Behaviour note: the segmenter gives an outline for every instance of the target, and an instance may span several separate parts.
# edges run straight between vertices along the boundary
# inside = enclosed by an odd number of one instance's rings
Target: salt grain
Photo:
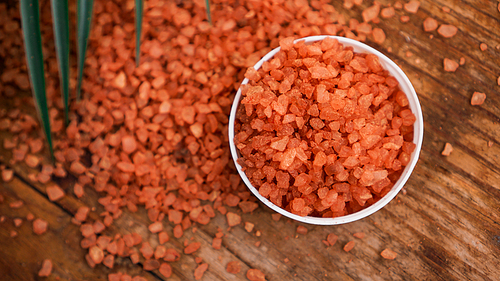
[[[445,156],[449,156],[453,150],[453,148],[451,144],[450,143],[446,143],[444,148],[442,152],[440,153]]]
[[[484,93],[478,92],[474,92],[472,97],[471,100],[471,105],[482,105],[484,102],[486,98],[486,94]]]

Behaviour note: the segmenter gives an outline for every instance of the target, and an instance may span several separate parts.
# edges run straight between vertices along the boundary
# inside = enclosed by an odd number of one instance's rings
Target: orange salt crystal
[[[344,251],[348,252],[352,250],[353,249],[355,245],[355,241],[350,241],[344,246],[343,250],[344,248]]]
[[[148,229],[149,229],[151,233],[157,233],[163,230],[163,226],[161,222],[157,221],[158,222],[155,222],[149,225]]]
[[[217,237],[215,237],[214,239],[213,237],[212,243],[212,247],[217,250],[219,250],[221,247],[222,243],[222,239]]]
[[[32,168],[36,168],[39,165],[40,161],[38,157],[34,155],[28,154],[25,158],[25,162],[28,166]]]
[[[112,269],[114,265],[114,256],[112,255],[106,255],[103,260],[102,262],[103,264],[104,265],[109,268]]]
[[[173,222],[175,224],[180,224],[182,220],[183,216],[182,212],[175,210],[174,211],[173,209],[168,211],[168,217],[169,221]]]
[[[184,248],[184,252],[185,254],[189,254],[193,253],[198,250],[201,246],[201,243],[199,242],[193,242],[186,246],[185,250]]]
[[[64,197],[65,196],[65,192],[57,185],[53,184],[53,185],[47,187],[46,190],[47,196],[48,196],[50,201],[56,201]]]
[[[332,233],[331,233],[327,235],[327,241],[329,245],[329,246],[333,246],[337,241],[338,240],[338,236]]]
[[[234,274],[238,274],[241,270],[241,265],[239,261],[230,261],[226,266],[226,271],[229,273]]]
[[[451,144],[450,143],[446,143],[444,149],[441,154],[445,156],[449,156],[453,150],[453,148]]]
[[[113,80],[111,85],[118,89],[124,89],[126,86],[126,76],[124,72],[120,72]]]
[[[32,213],[28,213],[26,217],[27,221],[32,221],[34,219],[34,215]]]
[[[410,2],[404,4],[404,8],[407,12],[415,14],[418,10],[420,6],[420,2],[415,0],[408,1]]]
[[[301,225],[299,225],[296,230],[296,233],[304,235],[307,234],[308,231],[307,228]]]
[[[168,250],[167,248],[164,258],[164,260],[168,262],[172,262],[176,261],[180,259],[180,255],[175,249],[169,248]]]
[[[227,221],[229,226],[232,227],[240,224],[241,222],[241,216],[240,216],[237,214],[230,212],[229,211],[226,215]]]
[[[81,222],[85,221],[90,210],[90,208],[86,206],[83,206],[79,207],[75,215],[74,216],[75,219]]]
[[[480,50],[482,51],[486,51],[488,47],[485,43],[481,43],[480,46]]]
[[[365,233],[361,232],[357,232],[359,233],[354,233],[353,236],[359,239],[363,239],[365,237]]]
[[[4,171],[3,169],[1,173],[2,175],[2,179],[4,182],[8,182],[12,180],[13,178],[13,174],[14,176],[13,170],[8,169],[4,169]]]
[[[294,37],[286,37],[288,38],[281,39],[279,42],[279,44],[281,48],[281,50],[286,51],[290,51],[292,49],[293,45]]]
[[[173,234],[175,238],[179,238],[183,236],[183,232],[184,233],[181,225],[179,224],[175,226],[173,230]]]
[[[459,61],[460,66],[461,65],[464,65],[465,63],[465,58],[463,57],[461,57]]]
[[[19,200],[9,203],[9,207],[13,209],[16,209],[21,208],[24,204],[25,203],[21,200]]]
[[[160,244],[164,244],[165,242],[169,241],[169,237],[167,233],[163,231],[158,234],[159,242]]]
[[[79,161],[75,161],[71,163],[70,170],[73,173],[77,175],[82,174],[86,171],[86,167]]]
[[[207,263],[203,263],[199,265],[198,265],[194,272],[195,281],[196,280],[200,280],[203,276],[204,272],[208,269],[208,265]]]
[[[154,255],[154,251],[149,242],[143,242],[141,246],[140,250],[139,250],[144,257],[145,259],[149,259]]]
[[[381,256],[386,259],[393,260],[397,257],[397,253],[389,249],[385,249],[381,252]]]
[[[482,105],[484,102],[486,98],[486,94],[484,93],[478,92],[474,92],[472,97],[471,100],[471,105]]]
[[[456,26],[444,24],[440,26],[437,31],[440,35],[446,38],[450,38],[454,36],[457,32],[458,30]]]
[[[131,173],[135,171],[135,165],[131,163],[127,162],[118,162],[116,165],[116,166],[120,171],[128,173]]]
[[[500,87],[500,75],[497,79],[497,85],[499,85]]]
[[[257,269],[249,269],[246,274],[246,277],[251,281],[265,281],[265,274],[261,271]]]
[[[402,23],[406,23],[410,21],[410,17],[405,15],[400,17],[400,22]]]
[[[394,16],[395,15],[395,11],[393,7],[388,7],[383,9],[382,9],[380,14],[382,18],[390,18]]]
[[[448,13],[451,11],[449,7],[445,6],[443,6],[442,9],[443,12]]]
[[[362,13],[363,21],[365,22],[369,22],[375,20],[378,16],[380,9],[380,4],[376,3],[368,8],[364,9]]]
[[[147,271],[150,271],[158,269],[160,266],[160,262],[158,260],[152,259],[150,260],[146,260],[143,264],[143,269]]]
[[[450,72],[455,72],[459,65],[456,61],[446,58],[445,58],[443,62],[444,68],[445,71]]]
[[[244,213],[250,213],[254,211],[254,210],[258,208],[258,204],[256,202],[248,201],[243,201],[238,204],[238,206],[242,211]]]
[[[21,226],[22,222],[23,222],[22,219],[18,218],[16,218],[13,220],[15,227],[17,227]]]
[[[75,183],[74,188],[74,194],[78,197],[76,198],[81,198],[84,194],[83,186],[78,183]]]
[[[233,207],[237,206],[240,200],[241,199],[237,196],[232,194],[228,194],[225,200],[226,205]]]
[[[126,136],[124,136],[121,141],[122,143],[122,149],[125,153],[130,154],[136,150],[137,148],[137,144],[135,138],[135,137],[128,135]]]
[[[247,232],[251,232],[253,230],[254,226],[254,224],[249,222],[245,222],[245,226],[244,227]]]
[[[89,255],[94,264],[98,264],[102,262],[104,258],[104,252],[97,246],[91,246],[89,250]]]
[[[423,27],[425,32],[430,32],[436,30],[438,26],[438,22],[434,19],[430,17],[428,17],[424,20],[423,25]]]
[[[172,273],[172,269],[170,265],[167,263],[161,263],[160,268],[159,266],[159,271],[165,278],[169,278],[170,277]]]
[[[38,276],[43,277],[47,277],[51,275],[53,267],[52,261],[49,259],[45,259],[42,264],[42,266],[38,273]]]
[[[379,28],[374,28],[372,32],[373,38],[374,38],[374,42],[381,44],[385,41],[386,37],[386,36],[383,30]]]

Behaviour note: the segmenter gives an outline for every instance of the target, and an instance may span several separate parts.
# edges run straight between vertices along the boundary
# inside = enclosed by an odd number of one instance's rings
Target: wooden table
[[[218,213],[208,226],[196,225],[197,231],[187,231],[181,239],[167,242],[168,246],[182,251],[184,239],[194,239],[203,245],[195,255],[183,255],[179,261],[171,263],[174,275],[168,280],[194,280],[195,256],[200,257],[210,265],[202,280],[246,280],[245,274],[250,267],[262,270],[268,280],[500,280],[500,87],[496,82],[500,74],[500,14],[497,1],[457,0],[422,1],[418,14],[410,14],[410,22],[402,24],[398,18],[406,12],[397,9],[395,17],[381,21],[379,25],[388,37],[382,45],[367,42],[398,63],[411,80],[419,96],[425,122],[424,142],[419,162],[404,189],[390,204],[370,217],[346,225],[330,226],[303,225],[309,230],[306,235],[295,234],[299,223],[283,218],[275,222],[271,217],[272,211],[263,205],[251,214],[242,214],[243,221],[256,224],[251,234],[241,225],[229,230],[225,217]],[[85,205],[96,209],[95,216],[103,209],[97,202],[98,196],[89,189],[80,201],[71,192],[74,180],[69,178],[58,183],[69,193],[66,197],[55,203],[49,201],[46,195],[46,186],[29,180],[30,169],[24,164],[9,165],[11,153],[1,147],[1,163],[14,169],[16,177],[9,183],[0,183],[0,192],[6,199],[0,206],[0,216],[5,216],[5,221],[0,224],[0,280],[46,280],[37,276],[42,260],[49,257],[54,263],[53,273],[47,280],[107,280],[107,274],[120,271],[154,280],[163,279],[157,271],[147,272],[127,259],[117,259],[113,270],[100,265],[91,270],[83,258],[87,251],[80,247],[81,234],[78,227],[70,222],[78,207]],[[150,223],[142,207],[136,214],[127,212],[106,231],[110,235],[133,230],[153,239],[146,227]],[[454,37],[446,39],[433,32],[423,32],[423,20],[430,16],[442,23],[454,24],[460,30]],[[31,223],[24,220],[22,226],[15,228],[13,218],[25,218],[29,211],[48,221],[49,231],[41,236],[33,235]],[[443,58],[458,60],[465,57],[465,63],[453,73],[443,71]],[[218,228],[225,230],[221,250],[215,250],[210,246]],[[471,95],[476,91],[486,93],[486,102],[480,106],[470,105]],[[225,266],[230,261],[241,261],[242,271],[236,275],[226,273]],[[333,247],[326,247],[322,242],[330,232],[340,237]],[[379,255],[387,247],[399,254],[395,260],[386,260]],[[448,157],[440,155],[446,142],[453,145],[454,151]],[[9,202],[24,200],[24,206],[18,209],[9,208]],[[350,252],[343,251],[344,244],[353,239],[356,244]],[[363,232],[367,235],[362,239],[354,238],[352,233]],[[344,13],[360,18],[357,9]],[[341,1],[333,1],[337,10],[343,10]],[[489,46],[484,52],[480,50],[480,42]],[[0,143],[10,134],[2,131]],[[20,234],[14,238],[9,237],[13,229]],[[167,232],[172,233],[172,226],[167,224]],[[447,7],[452,11],[444,12],[442,7]]]

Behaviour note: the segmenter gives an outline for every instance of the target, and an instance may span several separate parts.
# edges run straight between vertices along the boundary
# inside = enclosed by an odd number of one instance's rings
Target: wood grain
[[[3,280],[43,280],[37,276],[44,259],[51,259],[53,264],[53,270],[50,278],[42,278],[46,280],[106,280],[109,273],[121,271],[133,275],[140,274],[148,280],[157,280],[154,276],[145,272],[135,266],[127,259],[116,258],[113,270],[100,265],[92,270],[83,259],[86,251],[80,247],[80,235],[78,227],[70,223],[71,216],[24,182],[23,180],[16,176],[12,181],[5,183],[0,183],[0,192],[5,198],[5,202],[0,205],[0,215],[6,218],[4,222],[0,224],[0,270]],[[48,231],[41,235],[33,234],[32,222],[27,221],[25,216],[29,213],[34,214],[35,218],[40,218],[48,222]],[[9,208],[9,203],[22,199],[24,206],[18,209]],[[15,227],[12,220],[16,218],[23,218],[23,223],[19,228]],[[10,234],[11,230],[18,231],[18,236],[11,239]]]

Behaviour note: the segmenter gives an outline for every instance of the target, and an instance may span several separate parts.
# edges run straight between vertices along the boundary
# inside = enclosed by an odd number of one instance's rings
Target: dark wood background
[[[195,255],[183,255],[179,261],[171,263],[174,275],[168,280],[194,280],[195,256],[200,257],[210,265],[202,280],[246,280],[245,273],[251,267],[265,272],[267,280],[500,280],[500,86],[496,83],[500,73],[500,14],[497,1],[461,0],[422,1],[418,13],[409,15],[411,20],[403,25],[398,18],[406,12],[396,9],[396,16],[378,23],[388,36],[383,45],[367,42],[400,65],[415,87],[422,106],[425,123],[424,142],[419,162],[404,189],[390,204],[375,214],[360,221],[340,226],[321,226],[303,225],[309,230],[306,235],[296,235],[297,222],[282,218],[277,222],[271,219],[272,211],[263,205],[251,214],[242,214],[242,220],[256,225],[250,234],[240,225],[229,230],[225,217],[218,213],[208,226],[197,226],[197,232],[187,231],[181,240],[192,238],[203,245]],[[14,180],[7,183],[0,182],[0,193],[7,198],[0,206],[0,214],[7,219],[0,225],[0,280],[107,280],[107,274],[120,271],[133,275],[140,274],[149,280],[163,279],[158,273],[143,271],[141,266],[132,264],[130,260],[117,258],[113,270],[100,265],[92,270],[84,260],[85,250],[80,247],[81,234],[78,227],[70,222],[78,207],[85,205],[101,210],[97,194],[86,188],[86,196],[78,201],[71,192],[59,202],[50,202],[46,195],[46,185],[31,182],[28,177],[32,170],[23,163],[10,165],[11,152],[0,147],[1,163],[15,170]],[[142,207],[136,214],[127,212],[106,231],[111,235],[132,230],[153,238],[147,229],[149,221]],[[422,31],[423,20],[431,16],[441,23],[458,26],[458,32],[453,38],[443,38],[435,31],[429,33]],[[28,211],[48,221],[49,229],[43,236],[33,235],[31,223],[25,220],[19,228],[14,227],[13,218],[25,218]],[[55,267],[50,278],[41,278],[36,275],[44,258],[51,258]],[[458,60],[465,57],[465,64],[452,73],[443,71],[443,58]],[[210,246],[218,228],[224,229],[223,247],[216,251]],[[480,106],[471,106],[470,99],[474,91],[486,93],[486,102]],[[238,275],[227,273],[224,267],[230,261],[241,261],[242,269]],[[321,242],[330,233],[334,233],[340,237],[335,246],[327,247]],[[399,254],[395,260],[385,260],[379,255],[387,247]],[[359,17],[359,11],[344,11],[341,1],[334,1],[333,6],[351,16]],[[454,149],[450,156],[442,156],[441,152],[446,142],[451,143]],[[184,247],[181,241],[171,239],[167,244],[181,252]],[[9,209],[9,203],[20,199],[26,204],[20,209]],[[354,249],[347,253],[341,249],[350,240],[356,241]],[[68,179],[60,183],[65,190],[72,191],[73,181]],[[354,238],[352,233],[363,232],[367,235],[362,239]],[[7,132],[1,131],[0,143],[11,135]],[[0,102],[0,107],[7,108],[13,105],[6,100]],[[16,238],[9,238],[12,230],[20,232]],[[482,52],[479,46],[483,42],[489,47]],[[167,232],[172,233],[172,226],[167,225]],[[385,6],[390,0],[379,0]],[[448,7],[450,12],[444,12],[442,7]],[[257,229],[263,234],[256,236]]]

